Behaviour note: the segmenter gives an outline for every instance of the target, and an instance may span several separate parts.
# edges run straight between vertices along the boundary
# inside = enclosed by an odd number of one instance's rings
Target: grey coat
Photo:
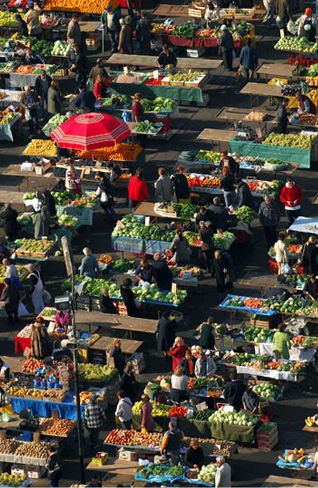
[[[55,114],[60,113],[61,105],[61,99],[56,89],[52,87],[49,87],[48,92],[48,112],[51,114]]]
[[[190,246],[188,241],[183,235],[181,239],[180,240],[179,236],[175,236],[170,246],[170,250],[173,252],[172,261],[173,262],[177,264],[179,263],[188,262],[190,257],[191,251]]]
[[[42,209],[42,211],[35,214],[34,219],[34,237],[35,239],[39,239],[43,236],[48,236],[50,232],[50,225],[52,224],[52,220],[50,215],[48,211],[44,213]]]
[[[158,179],[155,184],[155,193],[156,201],[161,202],[168,202],[172,200],[173,192],[173,187],[171,179],[166,175],[161,175]]]

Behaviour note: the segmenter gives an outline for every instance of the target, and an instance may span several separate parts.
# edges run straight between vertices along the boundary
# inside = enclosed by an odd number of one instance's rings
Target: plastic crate
[[[256,436],[257,444],[258,448],[266,449],[270,450],[274,448],[277,444],[279,439],[277,425],[276,423],[264,423],[257,431]],[[264,432],[263,429],[265,425],[273,427],[270,431]]]
[[[269,273],[272,274],[278,274],[278,265],[275,259],[274,258],[270,258],[268,261],[269,269]]]

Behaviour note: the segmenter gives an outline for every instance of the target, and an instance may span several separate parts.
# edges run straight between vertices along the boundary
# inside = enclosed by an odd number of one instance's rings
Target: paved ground
[[[282,474],[275,465],[278,456],[284,447],[299,447],[310,448],[314,445],[312,436],[301,432],[306,416],[315,413],[318,389],[316,374],[312,371],[307,379],[300,384],[291,384],[285,392],[284,397],[275,407],[275,421],[279,423],[280,443],[274,452],[265,452],[255,449],[239,448],[239,454],[234,456],[231,462],[234,469],[233,486],[260,486],[263,480],[270,474]],[[148,141],[146,147],[147,160],[146,177],[149,182],[153,182],[156,177],[156,168],[162,165],[173,167],[176,163],[178,153],[183,150],[204,146],[195,140],[202,128],[223,127],[215,118],[215,114],[224,106],[247,107],[250,98],[237,95],[242,85],[235,83],[235,72],[228,74],[221,67],[215,74],[210,89],[211,101],[206,109],[189,106],[180,108],[180,117],[172,122],[179,131],[169,143]],[[235,284],[236,292],[259,294],[260,283],[265,287],[274,281],[268,273],[266,250],[262,231],[256,222],[252,224],[253,232],[253,244],[234,246],[233,253],[239,272],[239,279]],[[193,329],[207,316],[213,314],[217,321],[228,321],[228,315],[217,308],[216,290],[213,280],[207,280],[200,287],[198,292],[191,292],[185,308],[185,320],[180,329],[180,333],[191,345]],[[94,216],[94,227],[81,229],[73,248],[76,262],[80,261],[82,248],[88,244],[96,254],[111,251],[110,241],[111,225],[105,222],[101,213],[97,212]],[[257,29],[257,48],[261,59],[286,59],[285,55],[275,52],[272,48],[277,37],[277,29],[259,25]],[[316,208],[310,205],[311,199],[317,190],[315,166],[309,171],[296,171],[295,180],[302,186],[305,196],[303,207],[303,215],[316,215]],[[170,370],[170,363],[165,361],[154,352],[154,338],[149,338],[144,346],[147,366],[146,373],[140,376],[139,381],[144,382],[154,375]],[[59,282],[65,278],[64,265],[61,258],[53,258],[42,266],[49,288],[54,294],[59,292]],[[76,442],[67,446],[63,456],[64,464],[64,474],[63,485],[68,485],[79,478]],[[25,132],[16,141],[14,145],[0,143],[0,166],[23,161],[20,155],[27,141]],[[13,339],[17,331],[0,318],[0,354],[14,356]],[[126,194],[122,191],[116,195],[117,202],[116,209],[120,215],[128,212],[125,206]],[[6,178],[0,178],[0,189],[15,191],[15,180]],[[108,414],[107,432],[113,427],[113,415],[111,409]],[[245,275],[251,272],[262,279],[249,281]],[[112,486],[120,483],[127,484],[127,480],[118,478],[111,481]],[[284,218],[280,226],[287,227]],[[44,480],[43,485],[48,481]]]

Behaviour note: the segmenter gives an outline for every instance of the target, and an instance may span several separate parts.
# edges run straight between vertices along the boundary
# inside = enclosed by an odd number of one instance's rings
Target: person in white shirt
[[[189,394],[188,387],[188,377],[184,374],[184,370],[182,366],[177,366],[174,373],[171,377],[171,386],[170,399],[178,403],[188,398]]]
[[[205,377],[209,378],[213,376],[216,371],[217,368],[215,363],[213,359],[209,357],[207,357],[205,353],[201,351],[200,355],[195,364],[195,376],[198,377]]]
[[[6,271],[5,278],[18,278],[18,272],[15,266],[15,265],[10,263],[9,259],[5,258],[2,260],[2,264],[6,267]]]
[[[231,487],[231,468],[229,464],[225,462],[225,460],[224,456],[218,456],[216,459],[216,463],[218,466],[218,468],[215,475],[215,488],[227,488]]]
[[[7,361],[4,361],[4,360],[0,358],[0,379],[3,380],[7,380],[13,377],[10,367]]]
[[[129,397],[127,397],[125,391],[121,390],[117,392],[117,396],[119,400],[119,401],[116,408],[115,415],[119,418],[123,430],[130,430],[131,428],[133,414],[132,409],[132,402]]]

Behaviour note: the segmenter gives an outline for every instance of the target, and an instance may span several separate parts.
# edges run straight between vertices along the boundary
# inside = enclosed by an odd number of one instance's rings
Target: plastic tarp
[[[309,218],[301,216],[300,215],[293,223],[289,228],[289,230],[296,232],[313,234],[318,235],[318,219],[316,218]]]
[[[261,309],[254,309],[243,306],[242,307],[236,306],[231,305],[233,304],[227,305],[227,301],[230,299],[237,298],[244,301],[244,300],[248,298],[252,298],[252,297],[236,295],[232,295],[228,294],[227,296],[221,304],[219,304],[219,307],[224,308],[233,309],[251,312],[251,313],[264,316],[271,316],[276,314],[276,311],[271,310],[263,311],[259,310]]]
[[[255,443],[255,426],[248,426],[232,425],[221,423],[210,423],[211,431],[211,436],[214,438],[246,443]]]

